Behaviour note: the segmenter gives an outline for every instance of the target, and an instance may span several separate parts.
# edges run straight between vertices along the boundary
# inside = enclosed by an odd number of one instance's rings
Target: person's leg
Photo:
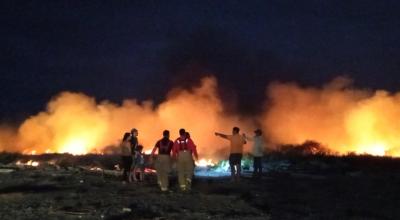
[[[260,173],[260,164],[261,160],[260,162],[261,158],[259,157],[254,157],[254,175],[255,177],[259,177]]]
[[[254,178],[257,174],[257,157],[253,157],[253,176]]]
[[[126,163],[125,158],[123,155],[121,158],[122,172],[123,170],[122,175],[122,181],[126,181],[128,173],[126,169]]]
[[[126,181],[128,180],[129,170],[131,168],[127,168],[127,163],[128,165],[127,157],[125,156],[123,156],[121,157],[122,167],[123,172],[122,177],[122,181]]]
[[[236,160],[237,164],[237,172],[236,176],[238,180],[241,178],[241,162],[242,156],[241,154],[237,154],[237,162]]]
[[[241,177],[241,167],[240,163],[237,164],[237,169],[236,178],[238,181]]]
[[[180,152],[178,156],[177,165],[178,176],[178,180],[179,186],[182,191],[185,191],[186,189],[185,172],[184,174],[185,166],[184,159],[181,154],[183,152]]]
[[[129,180],[129,182],[133,182],[134,180],[134,168],[131,168],[129,172],[128,182]]]
[[[144,167],[141,167],[140,170],[140,181],[144,181]]]
[[[157,178],[157,182],[160,188],[161,186],[162,188],[162,172],[163,172],[162,168],[162,164],[160,155],[159,154],[155,163],[156,174]]]
[[[258,174],[260,178],[262,174],[262,157],[258,157]]]
[[[234,155],[232,154],[230,154],[229,158],[229,162],[231,173],[231,179],[234,180],[235,178],[235,170]]]
[[[132,176],[133,174],[133,179],[136,183],[138,181],[137,176],[137,172],[138,170],[136,166],[133,170]]]
[[[157,173],[158,183],[162,191],[166,191],[167,190],[165,184],[166,186],[165,179],[165,165],[164,156],[166,155],[158,155],[157,161],[158,165],[157,166]]]
[[[190,152],[187,152],[186,159],[186,164],[185,168],[186,168],[185,172],[186,184],[186,188],[189,190],[191,190],[193,174],[194,170],[194,162],[192,158],[192,156]]]

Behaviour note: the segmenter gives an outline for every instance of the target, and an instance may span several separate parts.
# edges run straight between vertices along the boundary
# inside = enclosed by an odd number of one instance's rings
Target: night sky
[[[231,106],[244,114],[257,113],[265,97],[265,89],[269,82],[276,80],[285,81],[295,81],[303,85],[321,85],[340,75],[347,75],[353,79],[356,87],[375,89],[379,88],[395,91],[400,90],[400,1],[375,1],[370,0],[350,1],[332,1],[324,0],[302,1],[150,1],[11,1],[0,2],[1,33],[0,100],[0,122],[19,121],[42,110],[51,97],[64,90],[83,92],[100,100],[106,99],[119,103],[125,98],[150,99],[161,102],[170,88],[178,86],[183,87],[193,86],[203,76],[212,74],[216,76],[220,84],[220,95]]]

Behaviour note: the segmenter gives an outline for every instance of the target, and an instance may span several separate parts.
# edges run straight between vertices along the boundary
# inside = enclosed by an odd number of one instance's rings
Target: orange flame
[[[19,127],[16,146],[20,151],[29,152],[34,150],[38,153],[51,152],[79,154],[84,154],[92,152],[97,152],[107,146],[118,146],[120,140],[125,132],[129,131],[134,127],[139,130],[139,140],[147,152],[152,149],[157,140],[162,137],[162,132],[165,128],[171,131],[171,139],[175,139],[178,135],[178,130],[183,127],[190,132],[192,138],[198,147],[200,155],[215,158],[219,151],[226,148],[228,143],[214,136],[214,131],[229,131],[234,126],[246,127],[251,128],[250,123],[243,121],[237,116],[224,114],[222,103],[216,92],[217,84],[215,78],[209,77],[202,80],[200,86],[187,90],[175,90],[169,94],[166,101],[155,107],[151,101],[139,103],[134,100],[125,100],[120,106],[106,101],[98,103],[92,98],[80,93],[63,92],[50,101],[45,111],[29,118]]]
[[[265,114],[263,120],[264,128],[267,132],[270,140],[276,144],[298,144],[308,140],[315,140],[327,146],[340,153],[354,152],[361,154],[400,156],[400,134],[400,93],[392,94],[385,91],[378,91],[374,92],[359,90],[349,88],[349,80],[339,78],[322,88],[303,88],[295,84],[274,84],[269,87],[268,93],[271,105]]]
[[[139,130],[139,141],[145,147],[144,151],[148,153],[161,136],[163,129],[171,130],[171,139],[177,138],[179,128],[187,128],[197,146],[201,158],[214,159],[227,158],[228,142],[214,136],[214,130],[229,133],[233,126],[240,126],[244,132],[251,134],[255,127],[253,123],[255,121],[262,125],[265,137],[271,146],[282,144],[300,144],[307,140],[314,140],[342,154],[350,152],[378,155],[400,156],[400,93],[391,94],[385,91],[368,91],[351,88],[349,79],[339,78],[321,88],[302,87],[292,83],[273,83],[268,88],[268,98],[265,112],[259,116],[243,118],[238,115],[227,115],[224,111],[222,103],[216,93],[217,83],[214,77],[209,77],[202,80],[200,86],[187,90],[173,90],[162,104],[154,105],[150,100],[140,103],[135,100],[126,100],[120,105],[104,101],[99,103],[93,98],[80,93],[63,92],[49,102],[46,110],[29,118],[19,126],[17,134],[7,126],[0,126],[0,150],[17,151],[29,154],[56,152],[63,153],[82,154],[94,152],[104,152],[103,148],[109,146],[118,146],[123,133],[134,127]],[[213,163],[201,160],[200,165]]]

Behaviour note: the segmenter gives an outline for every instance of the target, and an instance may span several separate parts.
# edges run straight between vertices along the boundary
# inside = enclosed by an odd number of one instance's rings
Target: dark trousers
[[[241,175],[241,164],[242,154],[238,153],[232,153],[229,158],[229,162],[231,170],[231,177],[234,178],[239,178]]]
[[[261,176],[262,172],[262,163],[261,161],[262,157],[254,157],[254,164],[253,162],[254,173],[253,171],[254,175],[259,176]]]
[[[132,156],[122,156],[122,161],[123,175],[122,177],[124,181],[128,181],[129,179],[129,173],[131,168],[132,162]]]

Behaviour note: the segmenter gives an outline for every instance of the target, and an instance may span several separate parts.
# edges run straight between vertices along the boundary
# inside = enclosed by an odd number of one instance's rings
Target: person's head
[[[234,127],[232,130],[232,134],[239,134],[240,129],[238,127]]]
[[[135,128],[134,127],[131,131],[132,136],[137,137],[138,135],[138,130]]]
[[[260,129],[256,129],[254,132],[256,136],[261,136],[262,134],[262,130]]]
[[[186,132],[186,138],[190,138],[190,133],[188,132]]]
[[[179,131],[179,134],[181,138],[186,138],[186,133],[185,129],[181,128]]]
[[[131,134],[128,132],[127,131],[124,135],[122,140],[125,141],[126,141],[130,138]]]
[[[164,130],[163,132],[163,136],[164,138],[168,138],[169,140],[170,134],[169,130]]]
[[[140,152],[142,152],[143,148],[143,146],[142,145],[138,145],[137,147],[137,151]]]

